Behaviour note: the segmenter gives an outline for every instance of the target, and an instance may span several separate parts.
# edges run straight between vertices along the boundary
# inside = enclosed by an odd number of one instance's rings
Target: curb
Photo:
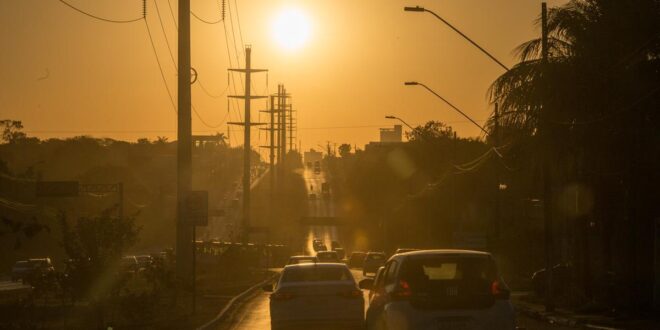
[[[197,330],[206,330],[216,326],[225,319],[231,310],[240,302],[256,290],[260,288],[266,284],[272,281],[280,274],[274,272],[269,278],[254,285],[231,299],[218,314],[217,316],[203,325],[197,328]]]

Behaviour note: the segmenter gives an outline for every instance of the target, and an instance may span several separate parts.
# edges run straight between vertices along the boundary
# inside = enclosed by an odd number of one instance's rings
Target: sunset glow
[[[308,40],[311,34],[311,25],[308,17],[304,11],[296,8],[287,8],[279,12],[274,20],[271,28],[272,36],[279,47],[280,47],[286,50],[297,50],[304,46]]]

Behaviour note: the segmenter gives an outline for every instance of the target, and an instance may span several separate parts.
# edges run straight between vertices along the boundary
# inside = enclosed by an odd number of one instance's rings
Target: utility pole
[[[192,159],[191,108],[191,68],[190,61],[191,57],[190,44],[190,0],[179,0],[178,13],[179,22],[178,37],[178,105],[177,132],[177,220],[176,243],[176,276],[185,283],[192,283],[193,277],[193,258],[194,240],[193,235],[194,227],[187,217],[184,204],[187,196],[192,189]]]
[[[294,149],[294,145],[293,140],[294,142],[294,136],[293,131],[294,127],[293,118],[293,114],[295,111],[292,104],[290,104],[288,108],[289,118],[289,150],[293,150]]]
[[[243,179],[243,193],[242,236],[242,242],[245,244],[249,242],[250,222],[250,197],[251,175],[251,143],[250,138],[251,130],[251,126],[262,125],[262,123],[255,123],[251,122],[251,100],[265,98],[268,96],[261,96],[251,95],[251,73],[262,72],[268,71],[263,69],[251,69],[251,46],[246,45],[245,52],[246,59],[245,60],[246,66],[244,69],[236,68],[227,70],[245,73],[245,95],[230,95],[229,98],[237,98],[245,100],[244,113],[244,122],[231,122],[228,124],[244,126],[244,140]]]
[[[277,112],[280,111],[275,108],[275,97],[278,95],[270,95],[270,106],[268,110],[262,110],[262,112],[270,114],[270,123],[269,127],[260,129],[269,132],[269,145],[260,147],[264,148],[268,148],[269,150],[270,191],[271,217],[273,213],[272,211],[274,203],[275,183],[275,149],[279,147],[276,146],[275,133],[276,129],[275,113],[279,113]]]
[[[280,110],[282,118],[281,123],[281,137],[282,141],[280,144],[282,155],[282,166],[284,166],[286,158],[287,148],[287,98],[286,89],[282,85],[282,106]]]
[[[542,7],[542,80],[541,105],[539,119],[540,140],[542,153],[543,199],[544,231],[545,251],[546,287],[545,307],[546,311],[550,312],[554,311],[553,282],[553,249],[552,216],[552,209],[553,205],[552,192],[549,163],[550,164],[550,143],[548,128],[548,92],[546,78],[548,63],[548,33],[547,10],[547,4],[543,2]]]

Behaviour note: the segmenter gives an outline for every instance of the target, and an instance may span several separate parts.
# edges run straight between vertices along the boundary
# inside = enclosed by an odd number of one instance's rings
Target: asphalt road
[[[231,324],[224,324],[218,329],[245,330],[265,330],[270,329],[269,298],[269,293],[264,292],[260,292],[252,299],[243,304],[236,313]],[[517,321],[519,327],[529,330],[561,330],[576,329],[572,328],[552,325],[526,317],[523,315],[519,315]],[[353,275],[358,282],[363,278],[361,270],[352,270]],[[368,303],[366,302],[368,291],[364,291],[365,303],[365,312]]]

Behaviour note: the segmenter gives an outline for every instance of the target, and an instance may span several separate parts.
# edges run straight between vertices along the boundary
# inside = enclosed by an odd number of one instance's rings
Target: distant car
[[[365,256],[366,258],[366,253],[364,252],[352,252],[349,258],[348,262],[348,266],[351,268],[359,268],[363,267]]]
[[[345,257],[345,250],[343,248],[339,247],[332,249],[336,252],[339,259],[339,260],[343,260]]]
[[[318,251],[317,254],[318,262],[328,263],[339,263],[340,259],[336,251]]]
[[[125,256],[121,258],[120,266],[121,264],[121,269],[125,272],[129,272],[133,273],[138,271],[140,268],[139,263],[136,257],[134,256]]]
[[[385,265],[383,283],[380,288],[376,287],[372,278],[360,281],[360,289],[375,289],[368,309],[366,319],[368,329],[492,329],[511,330],[515,329],[515,314],[509,299],[510,291],[498,273],[496,265],[490,254],[483,252],[463,250],[425,250],[392,256]]]
[[[331,249],[334,250],[337,248],[341,248],[342,246],[338,241],[334,240],[332,240],[331,243]]]
[[[50,258],[35,258],[21,261],[17,261],[12,268],[12,273],[11,275],[12,281],[24,280],[28,280],[36,276],[42,275],[46,275],[54,272],[54,268],[51,262]]]
[[[323,241],[319,239],[314,239],[312,243],[313,244],[313,248],[315,252],[323,251],[327,251],[327,248]]]
[[[285,266],[274,291],[270,296],[270,307],[271,329],[275,330],[294,327],[298,329],[330,328],[335,329],[363,329],[364,320],[364,299],[362,291],[357,287],[354,279],[347,265],[332,263],[302,264]],[[264,291],[273,291],[273,286],[264,286]]]
[[[317,195],[314,193],[310,193],[309,196],[309,200],[315,200],[317,199]]]
[[[153,261],[153,258],[149,255],[139,255],[135,257],[138,263],[138,267],[141,268],[147,268],[152,265]]]
[[[315,256],[291,256],[288,261],[287,265],[297,264],[310,263],[317,263],[319,259]]]
[[[371,273],[375,275],[378,269],[385,264],[386,260],[385,254],[381,252],[368,252],[365,257],[364,261],[363,270],[363,275],[365,276]]]
[[[419,249],[411,248],[398,248],[395,253],[396,254],[411,252],[415,251],[419,251]]]

